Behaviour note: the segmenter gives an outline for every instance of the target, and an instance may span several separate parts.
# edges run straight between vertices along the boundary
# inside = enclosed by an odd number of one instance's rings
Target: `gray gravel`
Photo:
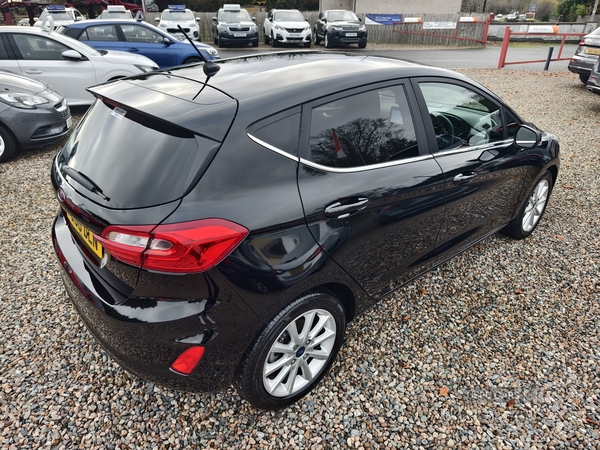
[[[400,290],[349,325],[346,342],[331,371],[311,395],[284,411],[268,413],[255,411],[231,389],[211,396],[171,391],[140,380],[120,369],[96,344],[75,313],[62,286],[49,235],[56,205],[49,181],[49,165],[58,145],[27,152],[0,167],[0,410],[0,449],[52,448],[56,449],[317,448],[599,448],[600,420],[600,283],[598,266],[600,258],[600,153],[600,97],[587,93],[575,74],[483,69],[463,71],[500,95],[526,119],[559,136],[562,150],[562,170],[544,219],[532,237],[518,243],[498,234]]]

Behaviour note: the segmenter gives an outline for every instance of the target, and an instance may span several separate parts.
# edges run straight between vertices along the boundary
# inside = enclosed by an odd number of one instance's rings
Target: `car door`
[[[271,36],[272,32],[273,11],[271,9],[265,19],[264,24],[264,34],[268,36]]]
[[[417,97],[425,114],[426,127],[436,160],[443,170],[445,179],[446,216],[436,244],[440,259],[448,258],[480,239],[496,231],[510,220],[515,209],[524,181],[528,163],[526,151],[521,151],[515,146],[511,135],[516,128],[514,123],[507,123],[508,114],[501,102],[479,88],[466,82],[435,78],[413,80]]]
[[[315,35],[320,37],[323,36],[324,32],[324,28],[323,19],[325,17],[325,13],[320,11],[318,19],[315,26]]]
[[[124,44],[119,36],[116,25],[112,24],[103,24],[101,25],[91,25],[80,31],[82,32],[77,37],[78,40],[94,48],[108,50],[124,51]],[[72,32],[69,32],[68,35],[72,35]]]
[[[127,22],[119,25],[123,35],[125,51],[143,55],[151,59],[155,62],[162,68],[178,65],[176,50],[169,44],[164,44],[164,36],[156,31],[139,24]]]
[[[62,52],[73,49],[49,37],[40,34],[10,33],[9,40],[16,56],[19,66],[20,73],[47,83],[66,97],[70,104],[90,103],[91,95],[84,89],[97,83],[96,74],[93,64],[84,56],[78,60],[68,60],[63,57]]]
[[[435,242],[444,214],[444,177],[438,164],[428,151],[423,124],[415,110],[415,99],[409,84],[395,82],[347,92],[316,101],[304,106],[300,149],[301,160],[298,183],[309,230],[322,230],[315,237],[325,251],[361,285],[369,295],[375,298],[385,294],[431,267],[435,259]]]

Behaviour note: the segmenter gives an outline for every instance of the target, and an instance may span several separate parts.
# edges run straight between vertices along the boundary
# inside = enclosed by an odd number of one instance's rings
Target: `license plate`
[[[246,37],[246,33],[234,33],[234,37]]]
[[[293,33],[288,36],[293,38],[296,37],[302,37],[298,34],[295,34]]]
[[[349,37],[356,37],[357,35],[357,33],[346,33],[346,36]]]
[[[302,265],[298,267],[290,270],[289,271],[290,276],[294,276],[300,273],[304,270],[304,265]]]
[[[103,255],[103,248],[101,244],[94,238],[93,232],[86,227],[67,213],[67,217],[72,227],[76,232],[82,239],[93,253],[101,259],[102,259]]]
[[[72,125],[72,118],[70,115],[66,120],[66,125],[68,129],[70,129]]]
[[[585,49],[585,53],[587,54],[600,55],[600,48],[589,48],[589,47]]]

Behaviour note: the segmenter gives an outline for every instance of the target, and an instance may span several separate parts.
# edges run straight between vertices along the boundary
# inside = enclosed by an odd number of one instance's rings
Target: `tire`
[[[580,81],[584,84],[587,84],[588,78],[589,80],[589,75],[587,75],[579,74]]]
[[[217,44],[219,48],[224,48],[225,46],[224,41],[223,43],[220,37],[221,36],[217,36]]]
[[[362,49],[366,48],[367,44],[367,41],[363,42],[359,42],[358,47],[358,48]]]
[[[275,38],[273,34],[272,33],[270,39],[272,47],[278,47],[279,45],[278,41]]]
[[[215,35],[213,38],[213,42],[215,46],[216,45],[218,44],[218,39]]]
[[[344,339],[346,320],[344,309],[339,300],[328,290],[309,293],[293,302],[285,308],[264,327],[248,350],[239,366],[234,379],[234,384],[239,394],[254,407],[263,410],[274,410],[283,408],[295,402],[310,392],[324,376],[335,358]],[[320,355],[316,358],[310,355]]]
[[[535,230],[545,211],[553,186],[553,178],[549,171],[545,171],[535,184],[529,193],[517,216],[502,230],[503,234],[518,240],[526,238]]]
[[[7,129],[0,125],[0,163],[7,161],[12,158],[15,154],[17,150],[17,144],[15,139],[11,133]]]
[[[263,30],[264,37],[264,41],[265,45],[269,45],[270,43],[270,38],[268,34],[267,35],[266,30]]]
[[[258,37],[256,41],[252,41],[251,45],[255,48],[258,47]]]
[[[325,33],[324,36],[324,44],[325,48],[332,48],[332,45],[330,41],[327,33]]]
[[[319,45],[321,41],[321,40],[318,35],[316,30],[315,28],[313,41],[314,45]]]
[[[197,63],[202,62],[202,60],[198,57],[188,57],[183,63],[183,65]]]
[[[312,43],[311,41],[307,41],[309,42],[305,42],[304,45],[305,48],[310,48]]]

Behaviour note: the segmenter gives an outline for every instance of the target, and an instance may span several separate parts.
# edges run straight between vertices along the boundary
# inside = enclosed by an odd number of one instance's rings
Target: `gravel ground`
[[[400,290],[349,325],[346,341],[333,368],[311,395],[284,411],[265,413],[254,410],[231,389],[211,396],[170,391],[140,380],[120,369],[96,344],[75,313],[62,286],[48,233],[57,206],[49,182],[49,164],[59,145],[27,152],[0,167],[0,255],[0,416],[0,449],[50,448],[55,449],[318,448],[599,448],[600,420],[600,282],[598,278],[600,254],[600,160],[599,149],[600,97],[587,93],[575,74],[483,69],[462,71],[495,91],[528,120],[558,135],[562,145],[562,170],[544,219],[532,237],[518,243],[498,234]]]

